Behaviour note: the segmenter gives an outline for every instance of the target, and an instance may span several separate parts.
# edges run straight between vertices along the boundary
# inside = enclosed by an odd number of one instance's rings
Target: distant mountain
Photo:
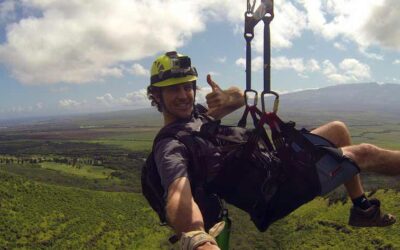
[[[400,84],[387,84],[366,83],[362,84],[355,84],[337,85],[314,90],[306,90],[299,92],[286,94],[281,96],[281,103],[282,111],[298,110],[303,111],[331,111],[354,112],[368,112],[387,113],[399,115],[400,113]]]
[[[358,83],[360,84],[348,84],[338,85],[311,90],[306,90],[284,94],[280,95],[280,106],[279,113],[285,118],[287,117],[294,120],[300,120],[307,125],[307,119],[320,122],[335,119],[343,119],[363,116],[365,120],[376,120],[380,117],[388,117],[400,120],[400,84]],[[121,111],[81,115],[73,115],[48,118],[35,118],[30,120],[26,119],[15,120],[11,123],[6,121],[0,121],[0,129],[6,127],[17,125],[25,125],[34,124],[39,126],[42,124],[52,124],[56,125],[61,123],[65,126],[140,126],[162,126],[162,118],[158,111],[154,108],[148,108],[139,110]],[[229,123],[235,123],[243,112],[242,108],[225,119]],[[266,103],[271,103],[273,100],[267,100]]]

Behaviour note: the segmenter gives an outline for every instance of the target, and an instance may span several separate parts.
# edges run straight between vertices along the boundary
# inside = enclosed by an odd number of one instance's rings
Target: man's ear
[[[156,91],[158,92],[153,93],[153,96],[155,100],[157,103],[161,103],[161,91]]]

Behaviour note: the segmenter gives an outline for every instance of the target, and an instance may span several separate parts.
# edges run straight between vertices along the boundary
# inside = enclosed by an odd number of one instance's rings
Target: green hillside
[[[159,249],[168,234],[166,228],[156,227],[157,223],[156,217],[151,212],[140,194],[132,193],[92,191],[76,188],[51,185],[38,183],[0,171],[0,249],[13,249],[17,248],[24,249]]]
[[[78,188],[57,186],[32,181],[5,172],[1,169],[0,174],[0,238],[0,246],[6,249],[162,249],[171,249],[166,239],[172,234],[167,228],[158,226],[158,220],[141,195],[134,193],[92,191]],[[246,214],[234,208],[230,208],[233,221],[231,249],[391,249],[400,249],[400,223],[388,228],[360,229],[347,226],[347,221],[350,204],[340,202],[330,205],[327,199],[317,199],[302,207],[286,218],[276,223],[266,233],[259,233]],[[399,201],[400,197],[398,192],[381,190],[373,195],[382,200],[385,209],[395,214],[400,215]]]
[[[234,210],[233,239],[231,242],[232,249],[342,249],[400,249],[400,224],[397,223],[390,227],[384,228],[355,228],[348,225],[347,224],[351,202],[342,203],[338,202],[329,206],[328,199],[319,198],[303,206],[287,217],[277,222],[273,225],[264,233],[259,233],[254,226],[244,221],[249,217],[241,212]],[[400,215],[400,209],[399,205],[400,193],[393,191],[386,191],[381,190],[373,195],[382,201],[384,209],[396,215]]]
[[[160,128],[160,117],[147,112],[141,113],[118,112],[100,115],[80,117],[62,120],[12,126],[0,131],[0,249],[177,249],[166,241],[173,234],[169,229],[158,225],[158,219],[140,193],[140,169],[151,148],[153,138]],[[248,215],[233,207],[229,209],[233,223],[230,249],[400,249],[400,222],[388,228],[359,229],[348,226],[347,221],[351,204],[348,200],[343,188],[338,188],[325,199],[316,199],[270,227],[267,232],[260,233],[249,219]],[[314,112],[290,110],[282,114],[283,120],[295,120],[298,126],[310,129],[331,120],[344,120],[349,127],[354,143],[368,142],[391,149],[400,149],[400,133],[398,116],[365,112]],[[365,189],[375,197],[381,199],[385,210],[400,217],[400,177],[382,176],[370,173],[361,173]],[[225,124],[235,124],[241,112],[239,111],[223,120]]]

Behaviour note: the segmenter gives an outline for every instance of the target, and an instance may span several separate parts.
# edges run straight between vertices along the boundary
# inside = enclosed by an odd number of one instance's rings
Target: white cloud
[[[10,69],[14,77],[26,84],[48,84],[61,82],[72,83],[83,83],[121,75],[121,70],[115,67],[119,62],[137,60],[164,50],[174,49],[181,46],[196,32],[202,31],[205,27],[202,12],[205,7],[190,1],[142,1],[120,0],[116,1],[100,0],[94,2],[80,1],[70,1],[66,2],[61,0],[47,1],[32,0],[23,2],[43,14],[37,17],[25,18],[9,26],[7,32],[7,42],[0,46],[0,61],[6,64]],[[153,27],[157,27],[156,33]]]
[[[385,47],[393,49],[400,51],[400,32],[399,28],[400,5],[400,1],[396,0],[386,0],[384,1],[379,1],[374,7],[369,18],[362,28],[365,33],[367,38]]]
[[[264,62],[263,57],[259,56],[255,58],[252,61],[252,71],[259,71],[263,69]]]
[[[98,101],[106,106],[111,106],[115,103],[115,99],[114,98],[110,93],[106,93],[105,95],[98,97],[96,97],[97,102]]]
[[[323,73],[326,75],[328,75],[336,73],[337,71],[336,67],[328,60],[325,60],[323,63]]]
[[[218,20],[226,20],[234,25],[242,22],[245,4],[234,4],[229,0],[155,0],[151,1],[133,0],[102,0],[92,1],[76,0],[66,2],[62,0],[25,0],[20,2],[22,9],[32,10],[35,14],[23,18],[8,26],[6,37],[6,42],[0,45],[0,62],[5,64],[16,79],[25,84],[38,85],[60,83],[73,83],[77,84],[102,80],[108,77],[121,77],[123,72],[117,65],[127,62],[139,60],[167,50],[174,50],[186,44],[193,34],[204,31],[207,22]]]
[[[125,107],[136,108],[141,108],[150,107],[150,102],[147,98],[147,92],[144,88],[140,90],[128,93],[125,96],[116,98],[111,95],[113,94],[107,93],[102,96],[96,97],[97,102],[109,108],[115,108],[113,109]]]
[[[128,93],[127,93],[125,97],[121,98],[122,100],[126,100],[127,105],[131,105],[136,108],[140,108],[149,107],[151,106],[150,103],[149,99],[147,97],[147,93],[146,89],[143,89],[136,91]]]
[[[293,5],[290,1],[278,0],[274,2],[274,12],[275,16],[271,24],[271,46],[274,48],[288,48],[293,45],[292,40],[296,38],[300,37],[303,31],[306,27],[306,16],[304,12]],[[263,53],[263,34],[264,24],[261,22],[256,26],[255,31],[254,46],[257,52]]]
[[[36,14],[16,21],[7,27],[6,40],[0,47],[0,62],[6,65],[15,78],[26,84],[83,83],[97,81],[110,77],[121,77],[124,72],[120,65],[127,62],[137,61],[164,51],[177,49],[185,45],[191,38],[193,34],[204,31],[207,23],[216,20],[228,21],[236,28],[242,26],[245,1],[219,0],[154,0],[150,1],[134,0],[102,0],[92,1],[76,0],[72,1],[54,0],[25,0],[20,2],[22,8],[34,9]],[[361,53],[373,45],[377,45],[400,50],[400,32],[398,19],[400,8],[400,1],[394,0],[299,0],[295,1],[275,0],[275,17],[271,25],[272,47],[277,48],[290,48],[295,40],[308,30],[329,40],[339,37],[345,41],[354,41],[359,45]],[[256,27],[254,46],[257,52],[262,52],[262,23]],[[2,9],[0,13],[10,13],[11,3],[16,1],[6,0],[1,3]],[[367,52],[366,56],[379,58],[379,55]],[[379,20],[384,16],[384,21]]]
[[[150,102],[147,98],[147,92],[145,88],[140,90],[127,93],[123,96],[119,97],[114,97],[111,93],[107,93],[101,96],[96,97],[94,100],[87,101],[87,100],[80,101],[69,99],[64,99],[59,101],[59,106],[65,109],[69,109],[70,110],[74,109],[78,111],[101,111],[110,110],[133,109],[138,109],[142,108],[151,107]]]
[[[15,106],[11,108],[11,112],[14,113],[20,113],[28,111],[26,110],[28,109],[20,106]]]
[[[299,76],[303,78],[308,78],[308,74],[307,76],[306,73],[311,72],[315,72],[320,70],[319,62],[315,59],[310,59],[306,61],[305,62],[303,58],[289,58],[281,56],[282,57],[276,57],[272,58],[272,67],[277,70],[291,69],[298,73]]]
[[[393,61],[393,64],[400,64],[400,60],[398,59],[397,59]]]
[[[370,52],[367,51],[367,48],[363,47],[362,46],[359,50],[361,54],[362,54],[368,58],[377,60],[382,61],[384,58],[384,56],[376,53]]]
[[[389,48],[400,50],[400,31],[397,27],[399,26],[398,16],[400,15],[400,1],[394,0],[325,0],[321,1],[309,0],[300,0],[306,10],[307,22],[307,28],[329,40],[340,37],[356,42],[361,50],[373,45],[377,45]]]
[[[301,73],[310,72],[314,72],[320,70],[319,62],[315,59],[311,59],[305,62],[303,58],[289,58],[282,56],[278,57],[273,57],[271,60],[271,66],[274,70],[278,70],[291,69],[298,73],[303,77],[308,77]],[[259,56],[252,60],[252,71],[258,71],[263,70],[263,57]],[[236,65],[245,68],[246,62],[245,58],[240,58],[235,61]]]
[[[27,105],[25,106],[19,105],[6,108],[4,107],[0,109],[0,113],[11,114],[11,115],[14,114],[27,114],[31,115],[34,113],[44,109],[45,105],[41,102],[37,102],[36,104],[32,105]]]
[[[342,50],[342,51],[346,50],[346,48],[343,44],[338,42],[334,42],[334,47],[338,49],[338,50]]]
[[[259,56],[253,59],[252,60],[252,71],[259,71],[263,69],[263,57]],[[242,67],[244,69],[245,69],[246,63],[246,59],[244,58],[240,58],[235,61],[235,63],[236,65]]]
[[[303,59],[299,58],[295,58],[291,59],[281,56],[282,57],[278,57],[272,58],[272,67],[277,70],[288,69],[292,69],[296,71],[297,72],[304,72],[306,68],[305,68],[304,64]]]
[[[85,105],[86,101],[79,102],[71,99],[64,99],[59,101],[59,106],[63,108],[69,109],[73,109],[80,108],[84,103]]]
[[[307,70],[313,72],[320,70],[319,62],[315,59],[311,59],[307,62],[306,66]]]
[[[235,63],[236,65],[240,67],[245,68],[246,64],[246,59],[244,58],[240,58],[236,60]]]
[[[343,70],[349,75],[353,76],[356,79],[368,79],[371,77],[370,72],[370,67],[367,65],[362,63],[355,59],[351,58],[345,58],[339,65],[339,67]]]
[[[218,57],[217,56],[216,61],[220,63],[225,63],[227,59],[225,56],[223,57]]]
[[[137,63],[134,63],[131,67],[130,72],[135,75],[142,76],[149,76],[149,74],[150,74],[148,70],[147,70],[141,65]]]
[[[370,68],[368,65],[364,64],[353,58],[347,58],[340,62],[337,68],[333,63],[326,59],[323,63],[323,74],[331,81],[335,83],[341,83],[358,82],[364,80],[370,80],[371,78]]]

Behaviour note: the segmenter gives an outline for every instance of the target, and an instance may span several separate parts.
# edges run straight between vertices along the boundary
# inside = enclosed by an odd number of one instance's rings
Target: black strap
[[[193,67],[191,67],[187,69],[184,69],[174,72],[170,70],[162,71],[160,71],[160,73],[156,75],[151,76],[151,84],[153,84],[172,78],[176,78],[183,77],[191,75],[194,76],[198,76],[196,69]]]
[[[246,108],[237,126],[245,127],[247,118],[250,110],[255,128],[259,122],[259,120],[255,114],[254,109],[258,110],[257,105],[258,93],[251,88],[251,42],[254,37],[254,28],[261,19],[264,23],[264,72],[264,89],[261,96],[262,98],[262,111],[265,112],[264,96],[267,94],[274,94],[277,100],[279,98],[278,94],[271,91],[271,75],[270,71],[271,67],[270,62],[271,58],[270,51],[270,27],[269,25],[274,16],[273,9],[273,1],[261,1],[261,4],[254,13],[255,1],[251,5],[249,0],[247,2],[247,9],[245,13],[245,22],[244,37],[246,41],[246,89],[244,93]],[[253,104],[249,104],[249,95],[250,93],[254,94],[254,100]],[[274,112],[276,112],[278,102],[276,99],[274,106]]]

